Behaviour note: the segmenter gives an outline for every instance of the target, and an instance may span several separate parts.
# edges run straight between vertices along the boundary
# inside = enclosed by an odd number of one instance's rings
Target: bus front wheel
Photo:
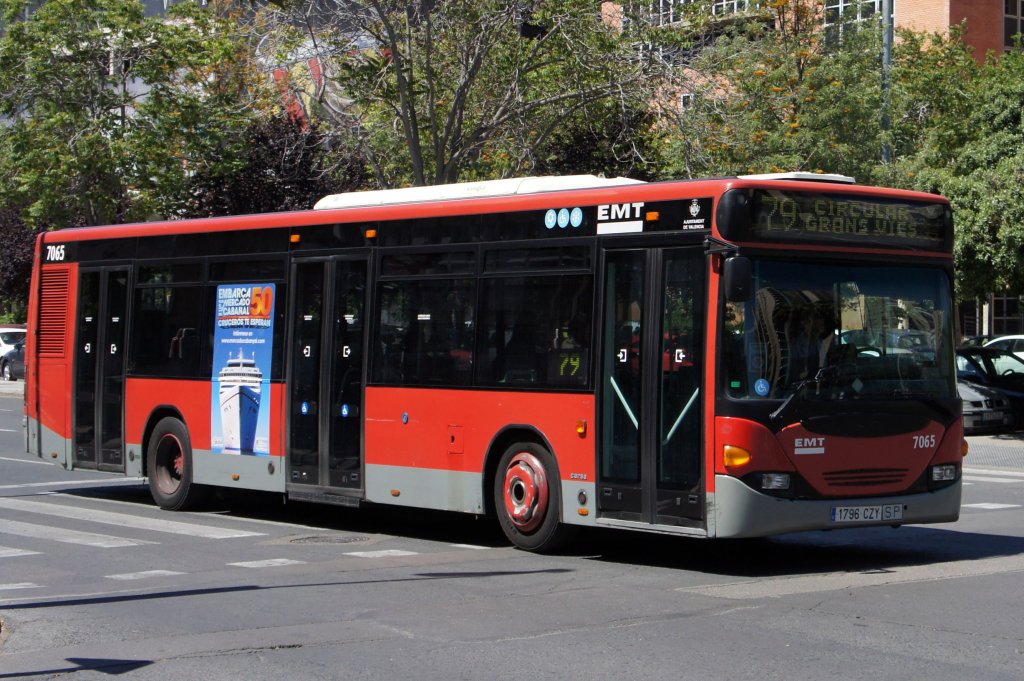
[[[203,495],[203,488],[192,481],[193,476],[192,453],[188,429],[179,419],[172,417],[165,417],[158,422],[150,437],[147,453],[147,474],[152,497],[160,508],[174,511],[185,510],[196,505]]]
[[[561,523],[559,518],[560,500],[560,483],[554,458],[544,447],[533,443],[517,443],[507,449],[500,459],[494,482],[494,494],[495,506],[501,527],[506,536],[515,546],[527,550],[540,552],[553,551],[565,542],[571,529]]]

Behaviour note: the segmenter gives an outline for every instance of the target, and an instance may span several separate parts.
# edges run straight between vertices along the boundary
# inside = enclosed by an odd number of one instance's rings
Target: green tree
[[[871,175],[881,153],[881,30],[876,20],[853,23],[851,17],[830,17],[830,27],[823,31],[826,14],[823,0],[774,0],[730,23],[710,24],[706,29],[714,33],[707,47],[677,71],[674,88],[691,96],[692,105],[678,113],[667,140],[672,147],[669,174],[689,176],[804,170],[845,173],[860,178]]]
[[[930,143],[904,163],[904,173],[911,175],[918,188],[942,193],[950,197],[954,210],[958,294],[963,299],[1003,290],[1015,293],[1024,292],[1024,194],[1020,191],[1024,183],[1024,77],[1024,54],[1020,50],[991,56],[973,79],[958,84],[957,89],[968,103],[958,115],[951,115],[932,131]]]
[[[9,200],[26,207],[26,222],[46,228],[121,222],[145,217],[164,206],[166,196],[176,196],[185,185],[188,173],[211,157],[210,151],[241,143],[240,136],[259,107],[253,103],[261,95],[250,90],[254,80],[239,78],[239,65],[246,52],[227,19],[188,3],[176,7],[174,21],[145,16],[141,2],[118,0],[46,0],[26,16],[27,0],[0,0],[6,31],[0,39],[0,113],[11,121],[0,134],[0,182]]]

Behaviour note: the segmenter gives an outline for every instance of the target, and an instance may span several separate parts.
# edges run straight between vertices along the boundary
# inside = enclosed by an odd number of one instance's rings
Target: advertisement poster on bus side
[[[220,285],[217,289],[215,321],[211,430],[213,451],[218,453],[248,455],[269,456],[269,432],[270,380],[272,357],[275,293],[275,284],[256,284]]]

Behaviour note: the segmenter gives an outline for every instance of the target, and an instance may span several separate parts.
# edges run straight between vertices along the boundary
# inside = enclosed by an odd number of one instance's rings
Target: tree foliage
[[[906,165],[919,188],[943,193],[952,199],[956,224],[955,253],[959,295],[964,299],[997,291],[1024,292],[1024,195],[1021,191],[1024,179],[1024,52],[1012,51],[989,59],[971,80],[962,82],[957,86],[968,105],[938,122],[931,130],[931,143],[917,155],[907,159]]]
[[[379,186],[422,185],[524,173],[536,167],[539,151],[564,124],[592,105],[635,102],[650,64],[615,25],[604,20],[591,0],[535,0],[529,3],[512,0],[368,0],[340,3],[334,15],[318,14],[308,26],[306,49],[314,49],[327,68],[327,83],[319,92],[320,113],[336,126],[352,130]],[[330,99],[331,83],[345,95]]]
[[[217,23],[211,13],[198,11],[194,5],[182,5],[176,22],[144,17],[142,3],[119,0],[46,0],[24,19],[26,0],[0,0],[7,29],[0,41],[0,112],[12,122],[0,137],[0,182],[16,203],[27,206],[26,221],[44,227],[112,223],[144,217],[159,203],[150,192],[156,178],[165,190],[186,175],[184,164],[206,157],[202,152],[221,143],[218,127],[233,127],[234,102],[219,91],[214,72],[233,63],[237,52],[224,22]]]
[[[674,151],[667,169],[670,175],[695,176],[798,170],[836,172],[863,177],[878,163],[881,146],[879,115],[881,108],[881,83],[880,72],[881,34],[877,22],[857,24],[840,21],[824,32],[825,10],[821,0],[775,0],[763,4],[763,9],[733,23],[712,28],[719,32],[713,41],[676,75],[675,89],[692,96],[692,106],[679,112],[669,141]]]

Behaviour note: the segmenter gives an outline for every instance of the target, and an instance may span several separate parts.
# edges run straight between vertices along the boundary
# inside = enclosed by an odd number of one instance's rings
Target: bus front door
[[[75,365],[73,467],[124,472],[123,436],[125,317],[128,299],[128,270],[123,267],[81,271],[78,288],[77,326]]]
[[[362,432],[364,320],[367,266],[366,258],[339,258],[297,261],[293,266],[292,281],[294,320],[292,327],[289,409],[288,483],[290,493],[335,493],[341,496],[361,496],[363,487],[362,466]]]
[[[704,516],[701,355],[704,321],[705,256],[701,247],[690,248],[607,250],[604,258],[603,333],[603,355],[600,378],[601,442],[599,454],[598,510],[601,517],[651,524],[699,526]]]

